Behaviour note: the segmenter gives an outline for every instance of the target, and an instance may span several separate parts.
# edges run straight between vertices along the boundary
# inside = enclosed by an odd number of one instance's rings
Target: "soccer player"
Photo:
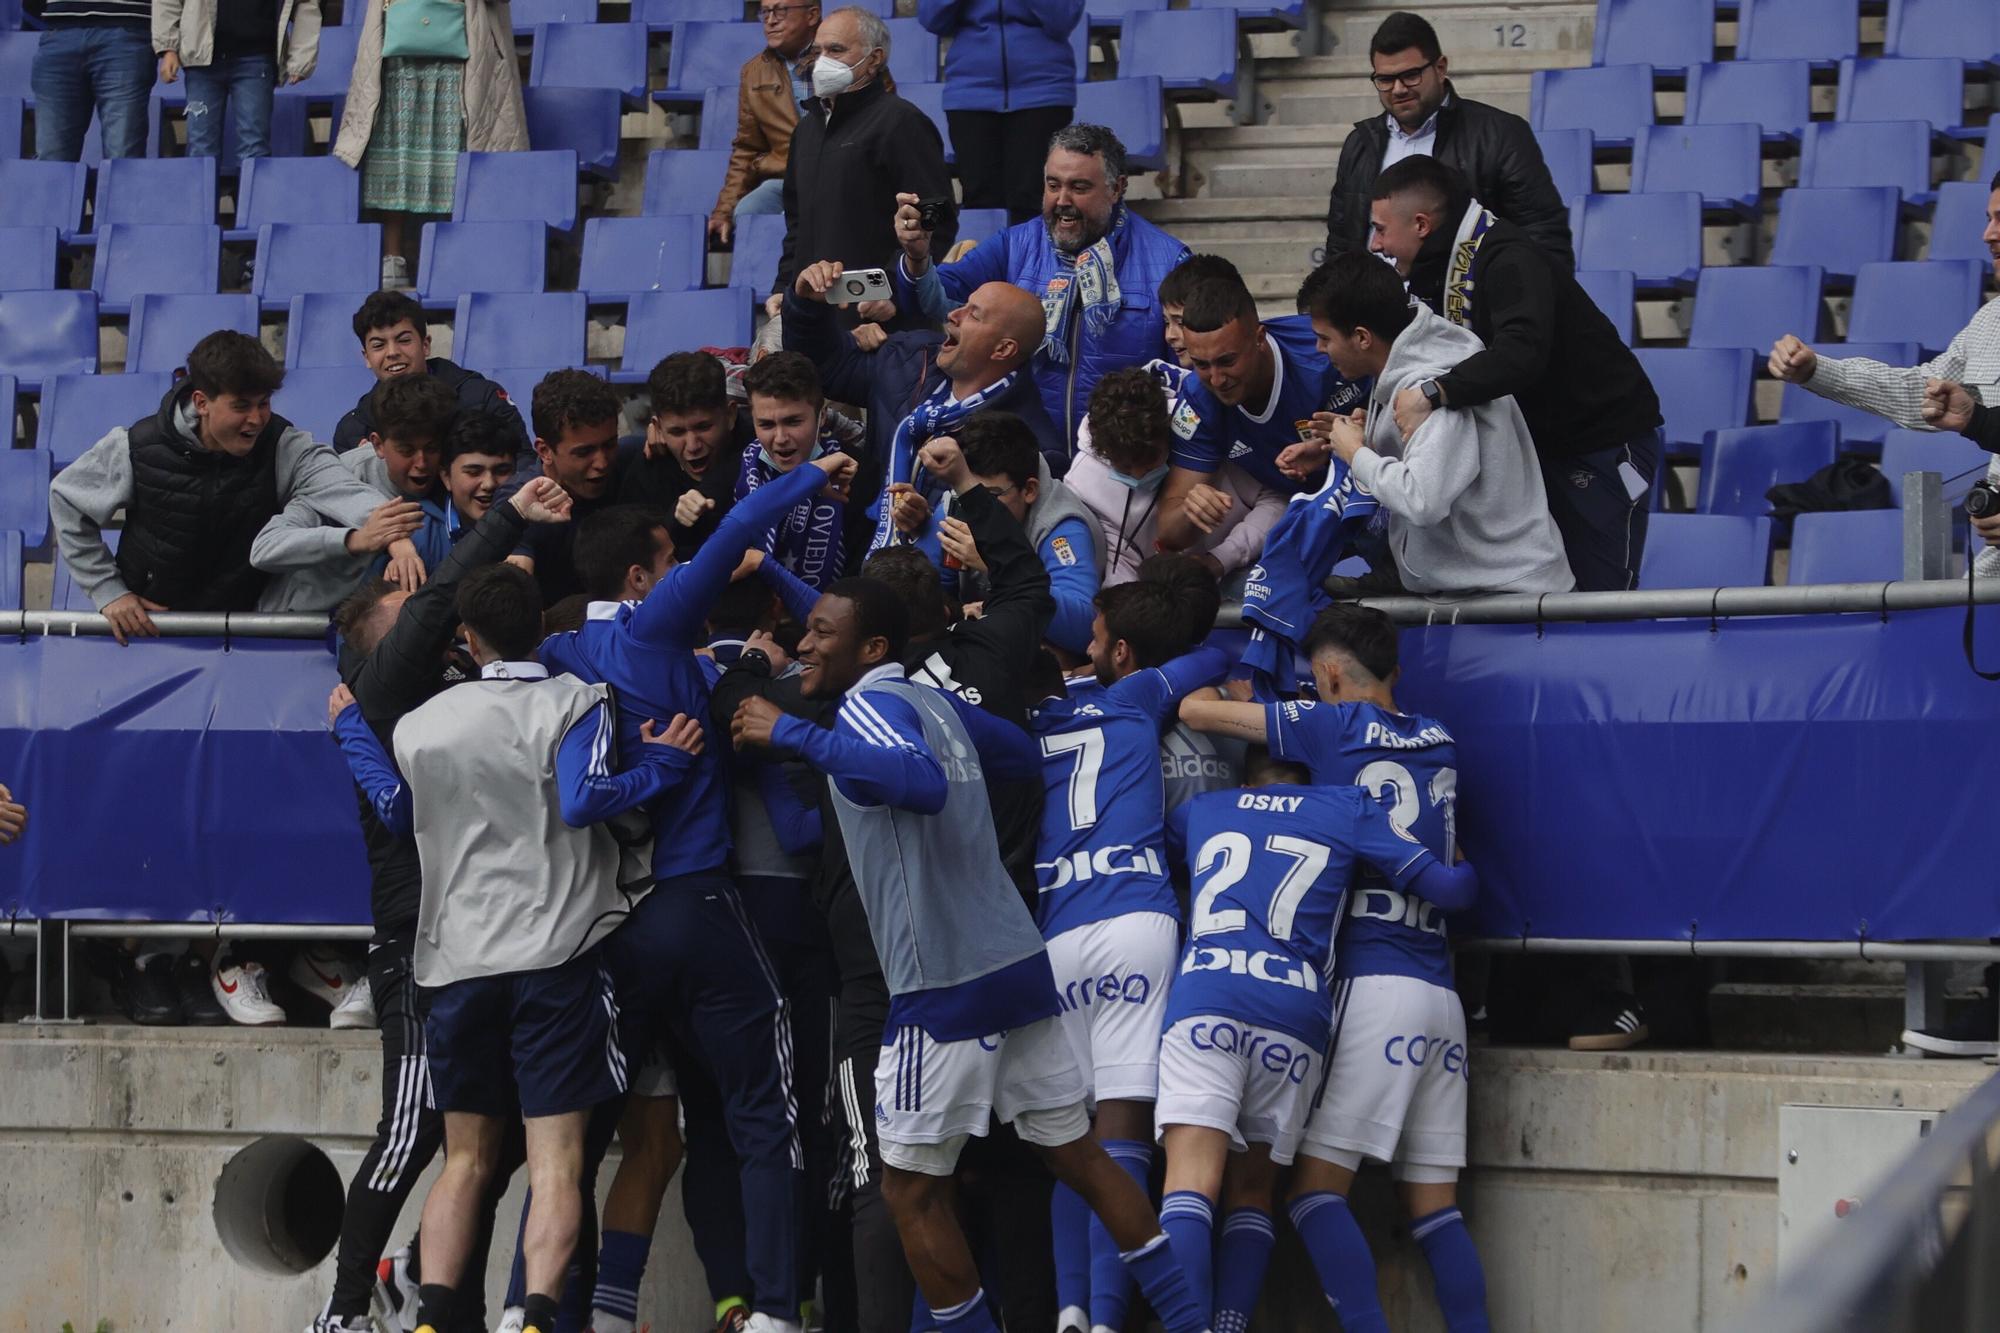
[[[1290,1212],[1346,1329],[1383,1329],[1372,1257],[1344,1201],[1362,1159],[1389,1162],[1434,1278],[1438,1301],[1453,1333],[1486,1330],[1484,1272],[1456,1204],[1456,1180],[1464,1165],[1469,1060],[1464,1015],[1454,988],[1443,914],[1470,906],[1471,896],[1441,898],[1432,884],[1403,888],[1366,878],[1357,885],[1341,936],[1336,977],[1341,1009],[1326,1089],[1310,1120],[1292,1186]],[[1455,861],[1456,755],[1452,736],[1437,720],[1398,711],[1392,691],[1398,672],[1396,629],[1382,613],[1352,604],[1335,604],[1317,618],[1304,643],[1321,701],[1262,705],[1190,698],[1180,710],[1190,725],[1269,743],[1274,754],[1306,763],[1315,783],[1356,785],[1376,794],[1398,829],[1416,838],[1445,865]]]
[[[1033,711],[1029,729],[1038,737],[1045,791],[1039,841],[1037,922],[1047,946],[1070,1038],[1096,1102],[1095,1135],[1113,1159],[1145,1189],[1152,1160],[1151,1133],[1162,1015],[1179,953],[1180,914],[1167,874],[1161,817],[1165,796],[1159,737],[1181,696],[1226,671],[1228,658],[1213,648],[1188,652],[1188,615],[1165,584],[1135,581],[1100,591],[1088,651],[1098,688],[1080,688]],[[1052,1211],[1061,1328],[1123,1329],[1131,1288],[1115,1242],[1076,1192],[1058,1185]]]
[[[839,580],[817,601],[799,648],[807,696],[841,699],[834,728],[820,728],[757,696],[744,700],[732,721],[733,742],[793,753],[828,777],[847,853],[893,1000],[875,1075],[874,1098],[884,1171],[883,1189],[919,1286],[942,1333],[989,1333],[996,1328],[956,1211],[951,1176],[969,1137],[985,1135],[996,1112],[1100,1215],[1169,1333],[1206,1329],[1144,1194],[1089,1135],[1085,1084],[1059,1020],[1060,1006],[1045,946],[1001,861],[985,787],[987,775],[1025,777],[1040,772],[1036,746],[1025,734],[956,697],[908,681],[902,667],[909,611],[888,585],[863,578]]]
[[[1270,1210],[1278,1168],[1292,1162],[1325,1056],[1332,1011],[1328,982],[1335,934],[1355,871],[1369,866],[1398,890],[1456,894],[1472,878],[1469,867],[1448,868],[1395,823],[1368,793],[1353,786],[1284,788],[1266,764],[1264,787],[1207,793],[1172,812],[1169,845],[1191,873],[1189,944],[1168,1007],[1161,1057],[1158,1123],[1168,1162],[1162,1218],[1199,1299],[1214,1298],[1214,1327],[1222,1333],[1242,1333],[1254,1307],[1273,1242]],[[1213,1208],[1220,1196],[1228,1205],[1219,1257],[1214,1254]],[[1361,1328],[1345,1307],[1336,1306],[1344,1330]],[[1220,1274],[1220,1288],[1212,1285],[1211,1260]]]

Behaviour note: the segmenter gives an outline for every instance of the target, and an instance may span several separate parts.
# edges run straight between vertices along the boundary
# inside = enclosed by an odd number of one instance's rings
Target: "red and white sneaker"
[[[265,969],[255,961],[226,962],[219,956],[211,972],[212,988],[217,999],[234,1023],[253,1026],[282,1025],[287,1021],[285,1011],[271,999]]]
[[[301,989],[332,1007],[336,1007],[347,997],[359,976],[352,964],[335,949],[323,946],[298,950],[293,956],[288,974],[291,981]]]

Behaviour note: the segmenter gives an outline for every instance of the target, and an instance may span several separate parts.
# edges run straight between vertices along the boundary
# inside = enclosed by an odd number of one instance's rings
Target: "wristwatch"
[[[1433,411],[1444,407],[1444,396],[1439,383],[1435,378],[1424,382],[1420,386],[1420,391]]]

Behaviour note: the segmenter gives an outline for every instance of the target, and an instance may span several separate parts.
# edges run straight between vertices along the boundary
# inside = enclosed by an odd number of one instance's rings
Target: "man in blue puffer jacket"
[[[919,0],[917,15],[924,29],[951,42],[945,57],[943,103],[962,187],[962,206],[969,209],[1006,208],[1014,225],[1034,219],[1040,210],[1041,176],[1048,137],[1071,121],[1080,74],[1071,40],[1084,14],[1084,0]]]
[[[1044,313],[1044,338],[1030,363],[1045,406],[1072,452],[1093,385],[1105,373],[1169,356],[1156,291],[1166,274],[1191,254],[1187,245],[1133,213],[1125,204],[1125,149],[1114,133],[1100,125],[1076,124],[1057,131],[1049,143],[1041,219],[1016,225],[979,245],[957,262],[934,267],[915,195],[900,195],[895,224],[903,254],[897,279],[903,298],[934,322],[984,282],[1007,281],[1038,297]]]

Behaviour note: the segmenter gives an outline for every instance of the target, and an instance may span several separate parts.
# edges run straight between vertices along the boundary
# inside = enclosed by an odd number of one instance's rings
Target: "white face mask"
[[[812,66],[812,89],[815,96],[821,98],[833,98],[848,90],[854,84],[856,76],[853,68],[826,54],[821,54]]]

